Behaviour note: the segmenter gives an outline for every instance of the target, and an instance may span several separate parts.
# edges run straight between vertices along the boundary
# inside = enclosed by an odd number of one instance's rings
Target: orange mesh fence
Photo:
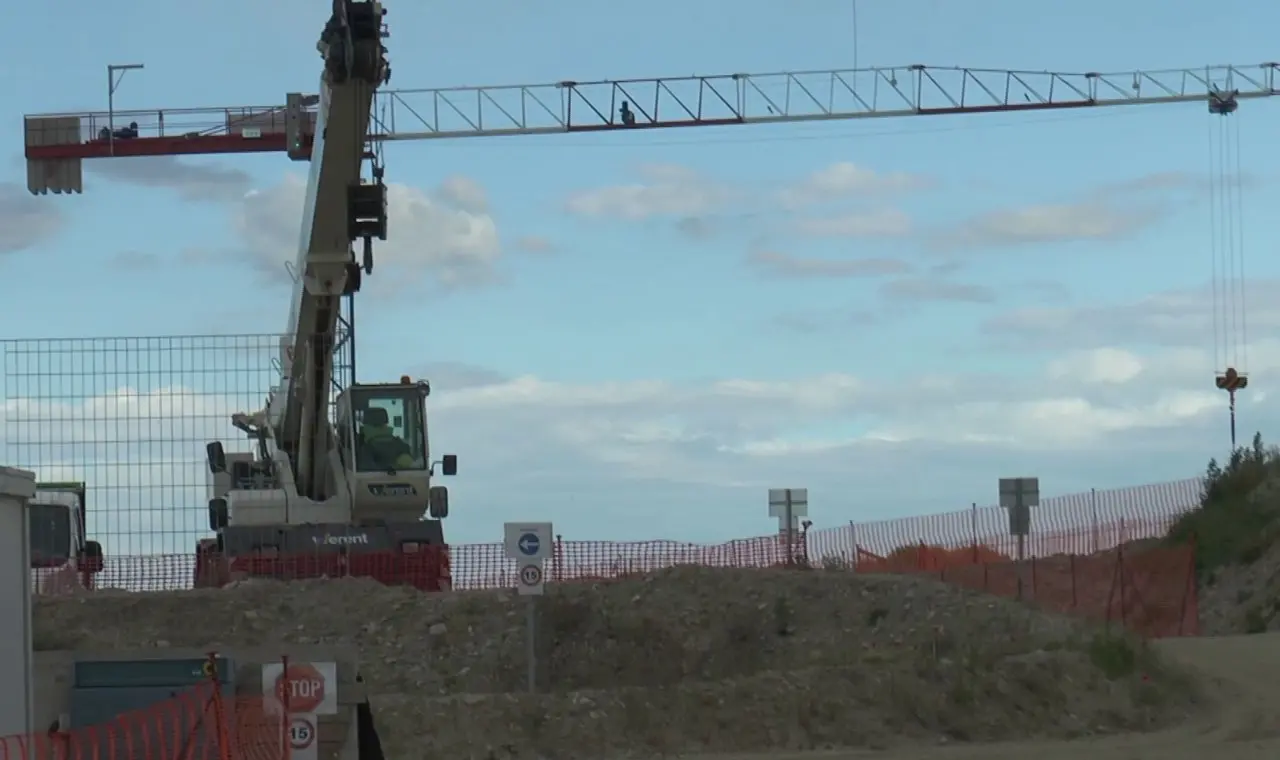
[[[751,538],[710,545],[665,540],[624,542],[565,540],[559,537],[548,573],[551,580],[564,581],[614,578],[682,564],[728,567],[762,567],[786,564],[789,557],[824,566],[853,565],[858,559],[857,547],[884,557],[901,547],[924,544],[952,550],[979,547],[1007,556],[1016,554],[1016,539],[1008,535],[1007,511],[996,507],[973,507],[963,511],[803,531],[791,549],[777,535]],[[1176,518],[1197,505],[1201,491],[1200,480],[1190,480],[1044,499],[1033,513],[1033,535],[1026,540],[1026,556],[1096,553],[1128,541],[1163,536]],[[350,564],[367,563],[355,553],[339,568],[331,556],[259,561],[271,574],[284,579],[379,572],[413,576],[412,585],[435,589],[444,581],[456,589],[513,587],[516,583],[517,564],[507,558],[501,542],[449,546],[447,573],[439,566],[416,559],[402,560],[404,567],[366,567],[359,573]],[[191,555],[107,556],[104,569],[89,585],[142,591],[191,587],[196,573],[196,558]],[[72,593],[87,585],[74,573],[43,571],[35,582],[38,593]],[[381,557],[371,562],[388,564],[396,561]]]
[[[1054,611],[1102,621],[1119,623],[1144,636],[1157,637],[1195,635],[1198,631],[1198,600],[1196,592],[1193,546],[1162,547],[1133,550],[1119,549],[1087,556],[1069,555],[1035,557],[1019,563],[984,546],[952,550],[941,547],[903,547],[884,557],[860,550],[857,571],[937,576],[942,581],[993,594],[1024,599]]]
[[[158,758],[181,758],[185,760],[287,760],[280,718],[265,713],[262,697],[224,699],[214,686],[193,687],[173,698],[139,710],[124,713],[104,723],[86,727],[0,738],[0,760],[152,760]]]
[[[551,582],[613,579],[679,565],[718,567],[772,567],[794,562],[823,567],[853,567],[866,556],[893,557],[898,571],[932,569],[961,562],[988,562],[1016,555],[1016,540],[1007,535],[964,537],[930,541],[899,534],[888,547],[862,544],[857,525],[798,532],[789,551],[784,537],[770,535],[709,545],[663,540],[630,542],[557,540],[546,571]],[[251,566],[252,574],[290,580],[348,575],[370,575],[429,590],[440,588],[441,578],[448,576],[454,589],[515,587],[518,565],[507,557],[501,543],[430,547],[422,553],[398,556],[314,554],[241,560],[241,572]],[[98,588],[120,588],[137,591],[192,588],[198,565],[194,555],[108,556],[91,586]],[[1092,553],[1091,546],[1113,547],[1128,541],[1163,536],[1171,520],[1167,517],[1088,526],[1054,532],[1039,531],[1026,539],[1026,557]],[[84,587],[64,588],[65,584],[38,586],[40,593],[73,593]],[[239,578],[234,568],[215,573],[218,584]],[[933,547],[927,559],[916,551],[920,544]],[[448,558],[430,559],[443,551]],[[890,534],[881,533],[882,545]]]
[[[1203,485],[1197,478],[1173,482],[1084,493],[1044,499],[1033,511],[1033,536],[1027,550],[1031,554],[1092,553],[1112,548],[1125,541],[1162,536],[1179,516],[1199,505]],[[953,548],[977,545],[991,546],[1002,553],[1013,555],[1017,542],[1008,533],[1008,511],[1002,508],[973,505],[968,509],[946,513],[848,525],[846,529],[853,535],[849,542],[882,556],[887,555],[899,546],[923,544]]]
[[[956,512],[803,531],[790,549],[780,536],[766,536],[710,545],[673,541],[575,541],[558,538],[548,572],[552,581],[608,579],[684,564],[724,567],[765,567],[786,564],[790,558],[825,566],[854,565],[858,559],[858,547],[885,558],[903,546],[927,545],[950,550],[979,550],[979,561],[1016,554],[1016,539],[1008,535],[1007,511],[997,507],[976,507]],[[1176,517],[1197,505],[1202,488],[1199,479],[1043,499],[1033,514],[1033,535],[1026,540],[1026,556],[1096,553],[1133,540],[1163,536]],[[398,582],[434,589],[445,583],[459,589],[513,587],[516,583],[517,563],[507,558],[501,542],[449,546],[447,567],[418,558],[365,560],[356,553],[338,563],[331,555],[259,560],[260,570],[283,579],[354,574],[400,575]],[[193,555],[107,556],[104,569],[89,585],[142,591],[192,587],[197,563]],[[54,582],[43,576],[36,586],[40,593],[70,593],[86,586],[74,573],[61,573]],[[351,567],[372,562],[388,566]]]

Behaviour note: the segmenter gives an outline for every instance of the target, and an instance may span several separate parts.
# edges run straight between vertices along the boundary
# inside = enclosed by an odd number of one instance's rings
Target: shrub
[[[1138,670],[1142,659],[1140,646],[1124,634],[1117,635],[1109,633],[1097,633],[1088,643],[1086,650],[1090,660],[1108,679],[1114,680],[1132,675]]]
[[[1221,566],[1253,562],[1277,539],[1280,526],[1280,512],[1273,497],[1269,498],[1264,483],[1280,476],[1280,449],[1265,446],[1260,433],[1254,435],[1251,447],[1236,447],[1223,467],[1215,459],[1209,462],[1203,481],[1203,490],[1200,505],[1180,518],[1170,529],[1166,541],[1178,545],[1194,540],[1197,550],[1197,574],[1202,580]]]

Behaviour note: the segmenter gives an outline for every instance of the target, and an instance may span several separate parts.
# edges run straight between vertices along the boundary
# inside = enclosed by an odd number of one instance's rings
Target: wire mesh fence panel
[[[88,537],[100,541],[108,554],[125,555],[190,552],[197,538],[208,533],[206,443],[220,439],[229,451],[249,451],[249,440],[231,425],[232,413],[260,409],[271,386],[278,381],[279,337],[267,335],[22,340],[3,342],[4,384],[3,444],[0,461],[34,471],[40,481],[83,481],[87,489],[86,517]]]

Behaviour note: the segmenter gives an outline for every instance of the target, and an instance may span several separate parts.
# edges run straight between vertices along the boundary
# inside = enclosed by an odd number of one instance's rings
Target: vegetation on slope
[[[1254,435],[1251,446],[1236,448],[1223,466],[1213,459],[1209,462],[1204,479],[1204,490],[1199,507],[1181,517],[1170,529],[1166,540],[1173,545],[1193,540],[1197,548],[1197,573],[1202,582],[1211,582],[1215,572],[1226,565],[1251,564],[1259,559],[1269,547],[1280,541],[1280,448],[1265,446],[1260,433]]]

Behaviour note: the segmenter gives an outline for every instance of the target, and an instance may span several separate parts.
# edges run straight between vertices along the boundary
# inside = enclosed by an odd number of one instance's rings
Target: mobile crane
[[[297,140],[311,130],[311,164],[289,320],[281,342],[280,383],[272,388],[262,411],[236,414],[231,422],[254,442],[253,453],[227,453],[220,441],[206,447],[210,478],[209,525],[216,537],[198,542],[195,586],[217,586],[244,575],[287,578],[351,575],[372,576],[387,584],[408,584],[434,591],[450,587],[450,574],[441,521],[449,513],[447,488],[433,485],[425,402],[430,393],[429,382],[402,377],[399,383],[350,385],[337,394],[335,419],[330,418],[335,346],[342,297],[354,294],[373,267],[373,239],[387,239],[386,190],[376,155],[366,145],[374,93],[389,77],[383,7],[377,0],[338,0],[317,46],[325,62],[312,130],[303,128],[300,98],[286,117]],[[456,456],[446,454],[439,463],[443,476],[456,474]],[[365,160],[371,163],[372,178],[361,178]],[[356,242],[363,242],[363,259],[356,261]]]

